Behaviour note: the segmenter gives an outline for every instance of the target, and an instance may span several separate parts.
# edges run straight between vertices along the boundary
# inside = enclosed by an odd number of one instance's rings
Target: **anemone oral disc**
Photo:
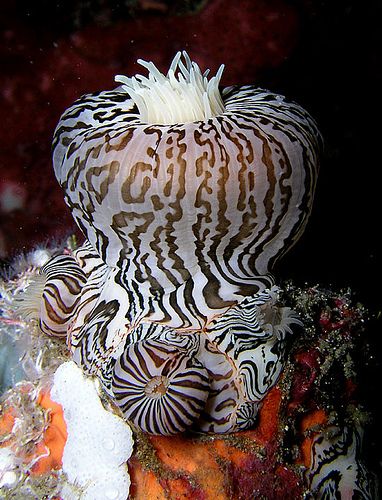
[[[149,71],[149,78],[139,75],[131,78],[121,75],[116,75],[115,81],[122,83],[122,87],[130,96],[137,106],[142,122],[167,125],[205,120],[212,118],[225,112],[225,107],[219,89],[219,82],[225,65],[221,65],[215,76],[208,80],[207,76],[208,72],[202,74],[198,65],[191,61],[187,53],[183,51],[177,53],[172,62],[166,76],[161,73],[152,62],[148,62],[140,59],[138,63]]]

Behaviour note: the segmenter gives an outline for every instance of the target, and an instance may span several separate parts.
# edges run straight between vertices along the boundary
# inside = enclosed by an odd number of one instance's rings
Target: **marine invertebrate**
[[[289,309],[277,305],[277,292],[271,272],[275,263],[299,237],[310,213],[316,180],[321,139],[315,123],[306,111],[283,97],[252,86],[226,88],[220,93],[219,84],[223,68],[210,81],[186,55],[177,53],[166,77],[152,63],[140,62],[149,72],[149,77],[116,77],[123,84],[117,89],[84,96],[64,113],[57,127],[53,144],[55,172],[75,220],[86,236],[87,242],[73,254],[73,259],[86,277],[74,312],[68,320],[68,340],[75,360],[87,373],[97,375],[125,412],[138,425],[151,432],[176,432],[193,425],[205,431],[226,432],[247,427],[255,418],[259,402],[276,381],[282,369],[285,347],[285,336],[296,319]],[[179,422],[169,410],[169,369],[178,365],[185,372],[178,375],[184,390]],[[148,413],[144,415],[132,409],[138,379],[145,398],[151,388],[156,399],[140,404]],[[159,385],[141,380],[140,373],[153,377]],[[193,373],[188,389],[184,387],[187,373]],[[155,416],[157,406],[163,413]],[[157,349],[168,355],[167,361]]]
[[[187,351],[182,351],[175,346],[169,345],[157,340],[148,339],[129,345],[125,350],[123,354],[118,360],[114,369],[112,390],[116,400],[127,418],[135,422],[141,429],[158,434],[171,434],[185,430],[198,418],[204,407],[209,393],[209,378],[206,370],[197,359],[189,356]]]
[[[335,493],[339,495],[348,496],[358,495],[364,498],[374,498],[373,491],[375,484],[375,479],[365,466],[362,455],[363,445],[363,430],[361,426],[350,427],[346,426],[342,428],[333,425],[327,427],[324,432],[314,434],[311,450],[311,463],[306,472],[307,482],[313,495],[320,498]]]
[[[67,325],[75,311],[79,298],[80,291],[85,283],[85,275],[75,259],[70,255],[59,255],[54,256],[47,261],[32,278],[31,282],[23,294],[17,298],[17,309],[20,315],[27,319],[34,319],[38,321],[40,329],[45,333],[49,335],[66,337],[67,333]],[[65,274],[62,273],[62,269],[65,269]]]
[[[59,498],[112,499],[124,500],[128,494],[130,483],[126,462],[132,453],[133,443],[132,433],[128,424],[119,416],[105,409],[101,401],[97,390],[98,382],[85,378],[80,368],[72,360],[61,364],[53,375],[48,375],[50,390],[27,381],[17,385],[3,395],[0,400],[0,485],[4,490],[6,497],[37,498],[54,494]],[[47,373],[44,373],[44,386],[47,381]]]
[[[124,500],[129,489],[130,483],[126,462],[132,453],[133,441],[131,429],[120,417],[106,410],[101,403],[94,381],[85,378],[79,368],[73,362],[69,361],[60,365],[55,374],[51,393],[53,400],[62,405],[68,432],[68,437],[62,457],[62,469],[67,474],[68,482],[64,487],[62,494],[63,498],[70,498],[78,495],[78,490],[81,490],[81,498],[88,499],[111,499]],[[77,388],[73,393],[73,386]]]
[[[130,433],[127,425],[110,413],[106,424],[97,394],[98,380],[89,380],[73,362],[66,363],[67,349],[64,343],[41,333],[34,323],[11,321],[12,305],[31,271],[28,265],[9,282],[0,285],[2,292],[0,300],[0,331],[41,341],[35,362],[41,369],[37,382],[34,372],[28,371],[33,382],[18,384],[0,400],[0,483],[6,495],[39,498],[52,493],[63,498],[81,495],[96,498],[97,490],[101,498],[115,497],[166,498],[170,496],[219,496],[224,498],[257,496],[302,498],[307,495],[335,494],[350,495],[354,492],[366,498],[377,498],[376,478],[368,472],[362,456],[362,430],[366,416],[355,402],[354,373],[343,378],[349,358],[356,362],[355,353],[366,340],[362,334],[366,310],[359,304],[353,305],[348,291],[341,293],[309,287],[303,290],[287,284],[284,294],[298,311],[306,327],[294,341],[294,349],[287,357],[282,376],[260,402],[241,402],[242,386],[231,358],[218,349],[215,343],[199,332],[181,334],[168,327],[143,322],[131,332],[126,350],[138,343],[156,346],[176,354],[176,348],[196,362],[195,357],[204,365],[209,377],[209,395],[196,426],[201,430],[223,432],[257,426],[253,429],[227,436],[213,435],[148,436],[138,432],[133,456],[128,460],[132,487],[129,492],[123,453],[129,449]],[[284,331],[289,324],[290,311],[281,311],[275,300],[275,289],[258,296],[255,307],[249,308],[251,301],[244,301],[220,317],[223,326],[215,330],[222,333],[231,326],[236,334],[245,328],[241,321],[246,317],[259,325],[273,324],[280,328],[265,331],[264,336]],[[268,355],[261,366],[260,355],[255,358],[260,377],[267,372]],[[105,472],[110,467],[119,478],[118,493],[111,475],[105,485]],[[325,379],[320,385],[312,383],[312,370],[317,371],[313,380]],[[317,362],[319,352],[331,364]],[[65,411],[52,401],[53,396],[65,406]],[[108,398],[102,393],[102,402],[110,409]],[[85,387],[90,388],[95,400],[89,399]],[[334,336],[327,337],[331,330],[337,331],[337,345]],[[335,347],[330,354],[324,342]],[[337,357],[341,341],[345,350]],[[46,392],[54,377],[54,389]],[[10,302],[5,306],[7,288]],[[32,259],[37,264],[44,265],[40,259]],[[59,350],[52,353],[53,342]],[[306,386],[314,389],[307,395]],[[246,353],[254,357],[255,349]],[[77,255],[85,255],[83,248]],[[66,422],[69,434],[66,438]],[[353,345],[356,338],[361,342]]]
[[[303,109],[274,94],[251,87],[225,89],[220,97],[216,81],[194,76],[201,72],[188,59],[186,68],[176,56],[167,79],[150,65],[149,79],[124,80],[125,84],[115,90],[87,96],[67,110],[57,128],[54,143],[54,164],[56,175],[65,192],[66,200],[77,222],[98,254],[108,266],[120,269],[120,279],[131,292],[138,287],[145,299],[131,315],[167,324],[176,328],[202,328],[211,316],[225,312],[231,305],[272,285],[269,269],[275,261],[296,239],[302,230],[311,206],[316,177],[319,136],[315,124]],[[160,114],[156,102],[158,93],[162,107],[167,90],[169,113]],[[183,113],[184,102],[190,102],[199,114]],[[179,87],[173,84],[177,64],[181,73]],[[153,124],[145,121],[150,115],[158,120]]]

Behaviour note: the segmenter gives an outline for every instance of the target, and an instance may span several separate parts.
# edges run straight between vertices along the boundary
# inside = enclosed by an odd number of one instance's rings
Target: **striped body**
[[[311,452],[311,465],[305,472],[305,477],[311,493],[311,498],[358,498],[368,500],[379,498],[377,491],[377,479],[367,468],[363,460],[363,430],[359,425],[353,424],[353,426],[345,425],[341,428],[333,425],[327,428],[321,433],[314,435]]]
[[[140,123],[132,102],[123,91],[106,92],[87,96],[73,105],[63,116],[57,128],[54,146],[54,163],[56,175],[65,192],[66,200],[78,224],[107,266],[120,270],[115,279],[135,296],[133,302],[137,304],[137,294],[141,299],[140,309],[129,313],[179,329],[202,329],[210,320],[244,298],[272,286],[271,270],[275,262],[295,241],[302,231],[311,207],[317,172],[317,154],[320,144],[320,138],[314,122],[302,108],[277,95],[250,87],[226,89],[223,95],[226,113],[205,121],[176,125],[149,125]]]
[[[113,393],[117,402],[127,418],[131,420],[143,430],[157,434],[172,434],[186,430],[199,416],[205,405],[209,391],[209,377],[206,369],[196,358],[189,355],[187,349],[178,349],[176,345],[169,345],[158,339],[147,339],[129,345],[117,362],[113,375]]]
[[[288,309],[276,304],[276,290],[265,291],[243,300],[239,305],[231,307],[228,312],[214,319],[205,329],[193,332],[182,332],[154,322],[128,323],[126,313],[129,297],[124,288],[114,282],[113,270],[107,267],[87,243],[74,253],[74,257],[87,277],[74,318],[70,323],[68,342],[73,353],[73,358],[87,374],[99,377],[106,391],[117,401],[126,417],[147,432],[167,434],[181,431],[190,426],[204,432],[227,433],[247,428],[255,421],[259,404],[280,375],[285,357],[285,335],[291,331],[290,325],[299,322]],[[151,380],[163,376],[178,383],[174,394],[153,400],[144,390]],[[186,395],[195,384],[195,390],[200,399],[191,405],[179,422],[167,421],[158,412],[160,408],[168,416],[179,410],[178,405],[187,410],[183,397],[177,404],[173,398],[181,392],[181,381]],[[273,321],[273,328],[269,328],[269,318],[275,316],[269,312],[275,308],[279,311],[278,317],[285,317],[282,324]],[[156,344],[158,352],[147,348],[148,343]],[[169,376],[169,366],[174,373],[173,378]],[[191,367],[196,370],[193,380]],[[113,289],[113,299],[108,301]],[[65,275],[65,267],[60,270]]]
[[[285,356],[285,336],[298,321],[290,310],[277,304],[277,293],[271,273],[275,263],[294,243],[302,232],[311,208],[316,180],[321,139],[314,121],[302,108],[280,96],[251,86],[227,88],[217,96],[217,83],[209,88],[211,107],[205,106],[205,120],[167,125],[143,123],[137,107],[126,91],[134,85],[133,93],[143,109],[139,82],[120,77],[125,84],[115,90],[84,96],[65,112],[57,127],[53,144],[55,173],[64,191],[67,204],[88,241],[73,254],[78,266],[86,277],[74,315],[68,324],[68,340],[74,359],[88,374],[98,376],[106,390],[116,401],[128,419],[147,432],[169,434],[191,428],[206,432],[231,432],[249,427],[255,422],[259,404],[281,373]],[[189,85],[175,81],[172,75],[174,97]],[[200,71],[186,58],[185,76]],[[166,78],[148,63],[145,67],[153,69],[165,90]],[[198,75],[202,93],[204,76]]]

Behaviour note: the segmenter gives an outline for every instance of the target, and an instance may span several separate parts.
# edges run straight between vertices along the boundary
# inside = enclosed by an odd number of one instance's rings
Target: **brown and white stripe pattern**
[[[39,325],[42,331],[48,335],[66,337],[67,333],[68,324],[76,311],[77,306],[80,299],[80,293],[86,279],[84,274],[74,258],[70,255],[58,255],[51,258],[41,269],[41,274],[45,278],[45,282],[42,294],[40,314],[39,317]]]
[[[57,128],[54,145],[55,172],[65,192],[66,200],[78,224],[105,263],[120,270],[118,279],[122,285],[144,297],[137,313],[176,328],[191,329],[202,328],[213,315],[220,314],[247,295],[252,295],[270,286],[273,281],[269,274],[275,262],[298,238],[310,212],[316,180],[320,137],[314,122],[302,108],[280,96],[250,86],[241,88],[230,88],[222,91],[226,112],[207,121],[170,125],[155,125],[140,123],[136,108],[125,91],[104,92],[86,97],[73,105],[63,116]]]
[[[272,273],[275,262],[296,242],[304,227],[311,209],[317,175],[321,138],[314,121],[301,107],[279,95],[251,86],[226,88],[219,97],[219,105],[202,120],[168,124],[145,123],[133,98],[140,91],[128,93],[129,81],[123,76],[120,81],[128,83],[114,90],[87,95],[75,102],[63,115],[57,127],[53,144],[55,173],[65,193],[65,199],[88,242],[74,256],[86,278],[69,332],[69,342],[75,359],[88,373],[99,376],[107,390],[114,395],[127,417],[149,432],[172,433],[191,425],[208,432],[229,432],[247,427],[255,419],[258,404],[277,379],[282,368],[285,348],[284,338],[295,318],[283,307],[284,325],[272,324],[263,309],[273,312]],[[187,402],[181,423],[172,421],[171,412],[165,404],[146,402],[147,417],[136,411],[130,396],[138,386],[143,387],[142,371],[160,378],[159,369],[167,365],[167,354],[181,370],[192,360],[201,370],[194,383],[207,388],[196,404]],[[155,418],[159,406],[165,413]],[[153,354],[161,344],[162,354]]]
[[[150,433],[166,435],[184,431],[196,421],[204,407],[209,393],[209,379],[206,369],[199,363],[195,357],[190,357],[187,351],[178,348],[152,339],[147,339],[128,346],[118,360],[114,369],[112,386],[113,394],[127,419],[132,421],[143,430]]]
[[[356,498],[368,500],[379,498],[378,491],[378,479],[367,468],[363,460],[363,429],[358,425],[345,425],[341,427],[332,425],[313,436],[310,467],[305,472],[305,476],[309,489],[307,499]]]

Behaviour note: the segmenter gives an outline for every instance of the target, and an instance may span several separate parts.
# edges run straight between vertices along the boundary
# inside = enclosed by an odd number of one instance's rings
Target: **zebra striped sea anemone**
[[[25,319],[30,319],[37,320],[41,331],[51,336],[62,337],[66,337],[68,323],[74,314],[80,297],[80,293],[86,280],[84,272],[79,266],[77,261],[71,255],[56,255],[50,259],[35,273],[25,291],[16,298],[16,310],[19,315]]]
[[[151,63],[139,61],[148,71],[148,76],[115,77],[121,85],[114,90],[83,96],[64,113],[56,129],[53,146],[54,169],[74,218],[86,237],[86,243],[74,253],[74,259],[86,277],[75,311],[68,323],[68,341],[75,361],[88,373],[99,377],[108,393],[115,399],[127,418],[148,432],[168,434],[194,427],[206,432],[229,432],[246,428],[255,421],[258,405],[277,380],[285,359],[285,337],[297,320],[291,311],[276,304],[272,273],[275,262],[298,240],[311,209],[317,175],[321,138],[314,121],[300,106],[274,93],[250,86],[219,89],[223,66],[211,80],[184,52],[176,55],[167,74],[163,74]]]
[[[270,287],[274,283],[270,273],[276,260],[291,247],[301,233],[311,208],[316,180],[320,139],[316,125],[307,112],[283,97],[251,86],[226,88],[220,93],[218,85],[222,69],[210,81],[184,53],[184,63],[178,53],[165,77],[150,63],[141,62],[149,71],[148,78],[139,75],[134,78],[116,77],[123,84],[115,90],[84,96],[65,112],[56,130],[54,142],[54,169],[74,217],[93,247],[108,266],[119,269],[119,279],[134,293],[138,289],[144,298],[137,308],[136,315],[178,328],[191,330],[205,326],[211,317],[222,313],[245,297]]]
[[[188,356],[188,352],[183,352],[175,347],[153,339],[147,339],[128,346],[116,364],[113,375],[113,393],[126,418],[132,421],[143,430],[150,433],[166,435],[184,431],[197,420],[205,405],[209,392],[209,378],[206,370],[195,358]]]

